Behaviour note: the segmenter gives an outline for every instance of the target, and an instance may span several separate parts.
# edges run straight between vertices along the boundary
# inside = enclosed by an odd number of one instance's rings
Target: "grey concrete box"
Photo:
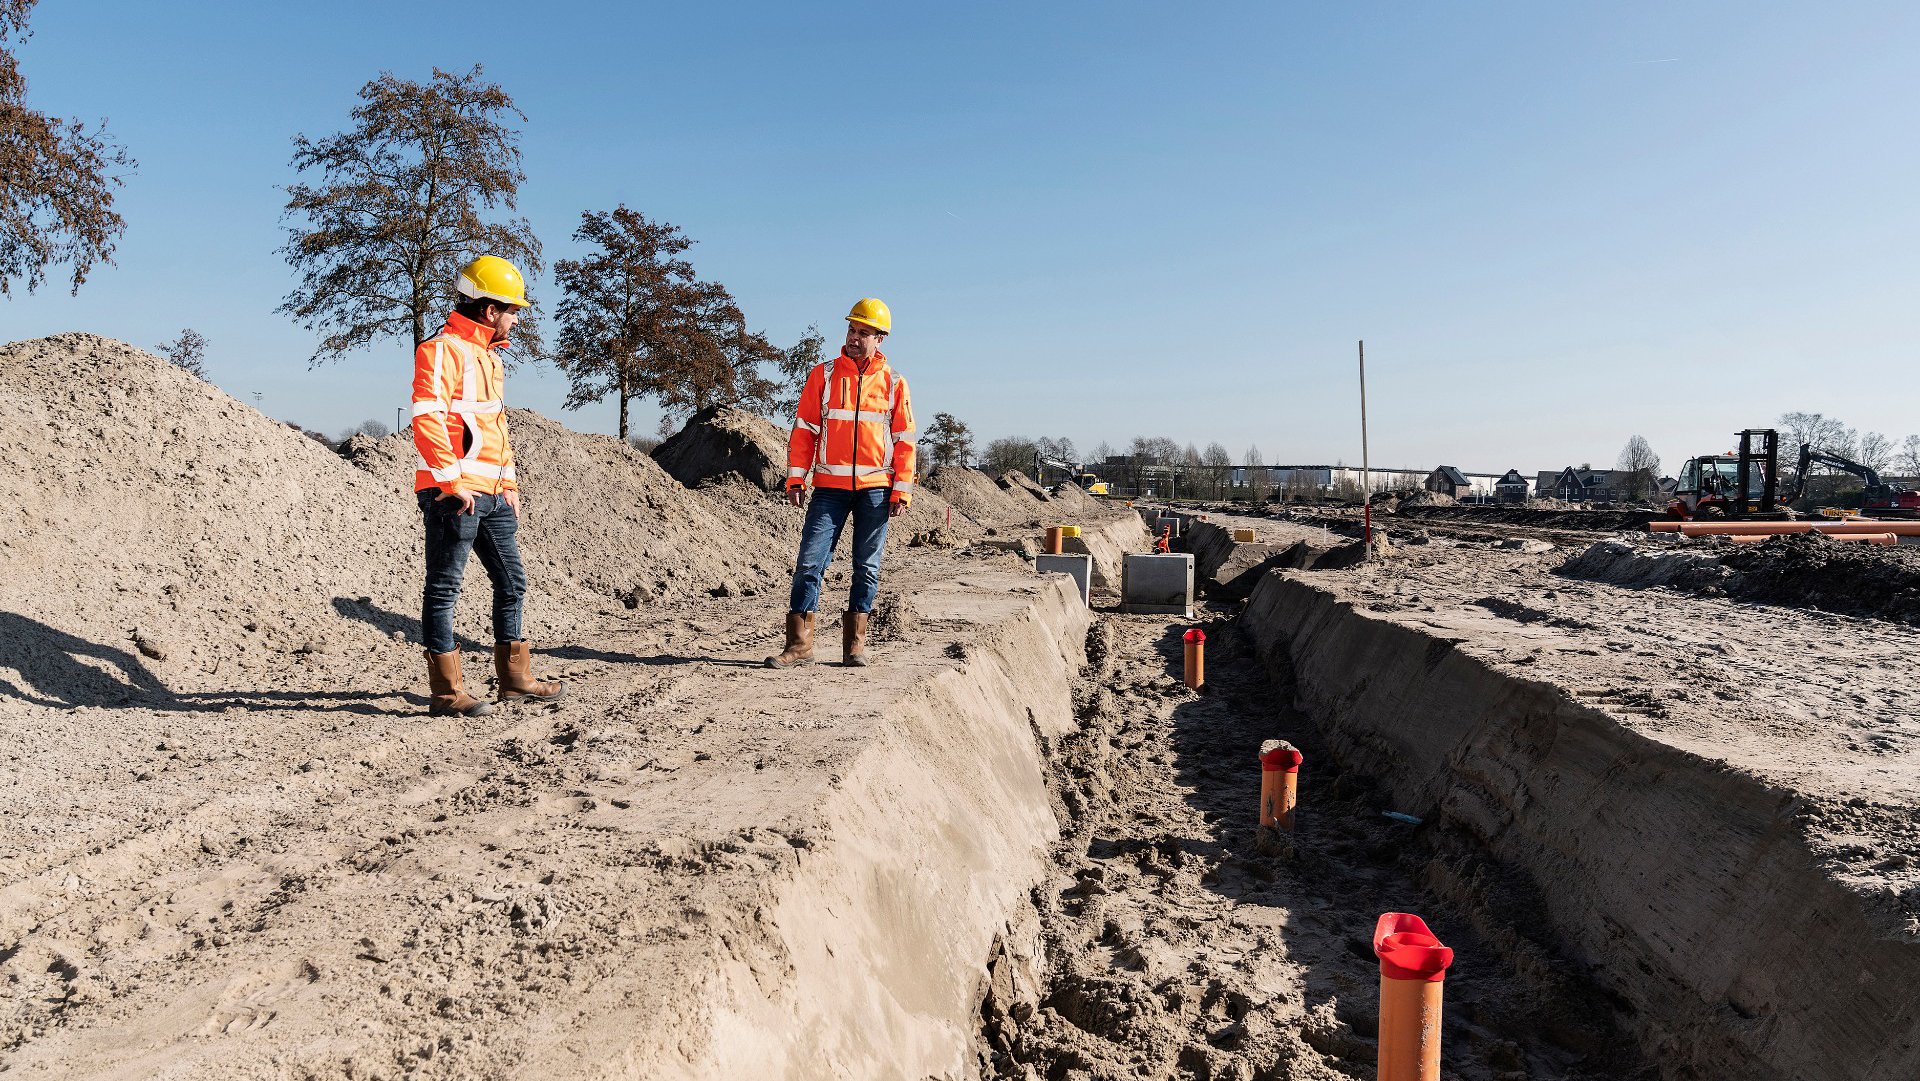
[[[1035,568],[1038,573],[1066,573],[1075,580],[1082,604],[1090,604],[1090,588],[1092,575],[1091,556],[1087,554],[1035,555]]]
[[[1126,554],[1123,561],[1122,608],[1123,612],[1191,615],[1194,590],[1194,560],[1190,553],[1172,554]]]

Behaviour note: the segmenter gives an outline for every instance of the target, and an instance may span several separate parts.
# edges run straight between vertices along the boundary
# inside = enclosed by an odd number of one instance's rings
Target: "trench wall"
[[[652,1032],[632,1061],[651,1063],[652,1075],[718,1081],[743,1077],[809,1079],[961,1078],[969,1076],[984,962],[1046,870],[1047,846],[1059,835],[1044,775],[1044,744],[1074,729],[1071,687],[1081,665],[1090,615],[1065,577],[1041,576],[1029,606],[981,635],[960,665],[933,666],[910,692],[883,706],[871,740],[847,761],[811,810],[823,841],[802,853],[791,876],[767,883],[759,927],[773,929],[771,942],[723,941],[694,1012],[704,1018],[692,1031],[671,1026]]]
[[[1340,760],[1387,785],[1401,807],[1466,835],[1491,859],[1532,884],[1561,953],[1593,965],[1592,978],[1630,1005],[1636,1034],[1669,1077],[1756,1081],[1879,1081],[1920,1077],[1920,942],[1878,937],[1859,897],[1824,875],[1796,817],[1797,797],[1787,787],[1658,741],[1555,686],[1501,670],[1455,640],[1361,611],[1302,575],[1274,571],[1255,587],[1242,621],[1281,687],[1290,687],[1299,708],[1318,720]]]

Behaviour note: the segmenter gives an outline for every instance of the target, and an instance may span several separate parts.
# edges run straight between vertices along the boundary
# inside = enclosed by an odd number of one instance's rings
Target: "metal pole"
[[[1358,344],[1361,426],[1363,454],[1363,501],[1364,541],[1370,551],[1372,536],[1371,513],[1371,486],[1367,431],[1364,353],[1364,341],[1360,340]]]

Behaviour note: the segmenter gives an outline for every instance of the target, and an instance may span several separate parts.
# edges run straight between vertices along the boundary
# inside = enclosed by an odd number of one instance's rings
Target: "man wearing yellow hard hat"
[[[564,696],[563,683],[535,681],[530,673],[530,646],[522,636],[522,613],[527,581],[517,542],[520,501],[504,405],[504,371],[497,351],[509,347],[509,333],[529,303],[522,274],[506,259],[481,255],[460,269],[456,285],[460,298],[439,334],[417,346],[412,391],[412,430],[417,456],[414,486],[424,521],[426,572],[421,619],[430,690],[430,713],[475,716],[490,712],[491,706],[466,692],[452,622],[469,554],[477,551],[493,587],[492,619],[498,699],[550,701]]]
[[[890,310],[881,300],[866,297],[855,304],[847,317],[847,335],[840,355],[811,369],[802,390],[789,440],[787,492],[792,505],[807,508],[791,589],[784,650],[766,663],[781,669],[813,660],[814,623],[823,574],[849,518],[853,521],[852,555],[854,570],[843,626],[843,664],[866,666],[865,642],[869,617],[877,596],[881,557],[890,518],[905,512],[910,504],[916,475],[916,433],[906,380],[891,368],[879,347],[891,330]],[[814,489],[811,501],[804,498],[809,479]]]

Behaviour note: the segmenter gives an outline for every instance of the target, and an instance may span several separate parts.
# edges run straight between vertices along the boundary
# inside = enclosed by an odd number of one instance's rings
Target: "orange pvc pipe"
[[[1453,959],[1453,951],[1439,942],[1419,916],[1401,913],[1386,913],[1377,919],[1373,947],[1380,963],[1380,1004],[1377,1060],[1379,1081],[1440,1081],[1441,1025],[1445,971]]]
[[[1183,681],[1188,688],[1197,690],[1204,682],[1204,648],[1205,636],[1202,630],[1195,628],[1186,632],[1184,636],[1184,662]]]
[[[1060,526],[1050,524],[1047,528],[1047,554],[1051,556],[1058,556],[1065,547],[1062,541],[1065,535],[1060,530]]]
[[[1282,829],[1290,833],[1294,831],[1294,811],[1297,804],[1298,771],[1304,756],[1288,742],[1281,740],[1267,740],[1262,746],[1259,755],[1262,779],[1259,826]]]
[[[1829,534],[1830,539],[1836,542],[1858,542],[1876,545],[1895,545],[1899,543],[1899,536],[1889,533],[1857,533]],[[1783,534],[1721,534],[1722,539],[1735,544],[1760,544]]]

